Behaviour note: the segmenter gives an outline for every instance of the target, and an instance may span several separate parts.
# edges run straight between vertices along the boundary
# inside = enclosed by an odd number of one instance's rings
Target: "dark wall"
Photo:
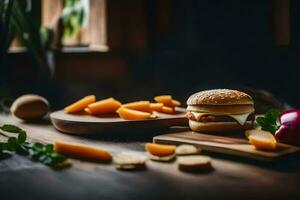
[[[275,46],[272,39],[272,17],[271,0],[164,0],[171,3],[171,26],[166,28],[166,32],[157,34],[157,20],[165,20],[161,14],[157,17],[157,1],[148,0],[143,12],[147,13],[147,33],[143,38],[147,39],[147,49],[136,52],[126,50],[115,52],[102,53],[94,52],[65,54],[63,53],[56,57],[56,68],[53,86],[43,86],[33,81],[38,74],[34,71],[27,70],[30,65],[30,58],[16,57],[11,54],[10,65],[14,66],[11,71],[9,85],[12,85],[15,97],[23,93],[33,92],[41,94],[48,98],[55,108],[59,108],[85,95],[94,94],[100,99],[112,96],[123,102],[145,99],[151,99],[154,95],[163,94],[171,94],[183,102],[193,93],[203,89],[216,88],[229,88],[252,87],[269,91],[282,101],[300,108],[300,97],[298,80],[300,61],[300,11],[300,1],[291,0],[291,45],[284,47]],[[133,29],[142,29],[132,21],[130,27],[122,26],[122,28]],[[121,1],[114,1],[118,6]]]
[[[251,0],[244,1],[236,0],[206,0],[202,1],[196,0],[183,1],[179,0],[174,0],[173,9],[174,17],[174,31],[159,38],[154,39],[146,53],[139,56],[133,56],[131,60],[132,74],[140,83],[134,90],[154,87],[155,91],[150,89],[149,94],[169,91],[183,99],[187,97],[192,93],[202,89],[211,88],[238,87],[251,87],[268,90],[280,99],[300,108],[299,80],[299,66],[300,62],[299,41],[300,16],[296,11],[300,6],[299,2],[291,0],[292,41],[290,47],[279,47],[274,45],[272,38],[272,18],[271,1]]]

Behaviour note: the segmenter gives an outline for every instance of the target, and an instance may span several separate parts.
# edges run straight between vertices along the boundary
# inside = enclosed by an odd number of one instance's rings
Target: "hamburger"
[[[253,127],[255,117],[254,112],[254,105],[253,100],[250,95],[240,91],[227,89],[214,89],[212,90],[207,90],[196,93],[189,97],[187,101],[187,117],[189,120],[189,125],[192,130],[205,133],[213,133],[233,131],[237,131],[241,130],[250,129]]]

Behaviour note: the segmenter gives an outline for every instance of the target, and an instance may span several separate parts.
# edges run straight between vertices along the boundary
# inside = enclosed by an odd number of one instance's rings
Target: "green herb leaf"
[[[52,152],[54,148],[55,147],[51,144],[47,144],[44,146],[44,150],[47,152]]]
[[[7,145],[8,143],[8,145],[6,150],[11,151],[12,151],[12,152],[17,150],[18,142],[17,143],[17,138],[13,137],[12,137],[8,138]]]
[[[62,163],[66,160],[66,157],[56,152],[53,145],[51,144],[34,143],[30,143],[26,142],[27,136],[26,132],[20,128],[16,126],[8,124],[7,124],[0,127],[0,130],[12,133],[18,133],[17,137],[8,137],[8,138],[7,142],[1,142],[0,145],[0,153],[4,151],[7,151],[11,153],[15,153],[23,155],[29,156],[32,160],[37,161],[46,165],[53,167]]]
[[[25,132],[20,132],[18,135],[17,139],[19,143],[24,143],[26,140],[27,136]]]
[[[38,143],[34,143],[33,145],[33,149],[36,151],[42,151],[43,145],[44,144]]]
[[[22,129],[14,125],[8,124],[6,124],[1,127],[0,128],[2,130],[7,132],[16,133],[24,132]]]
[[[266,112],[266,114],[262,117],[258,117],[257,116],[256,121],[259,126],[261,126],[262,131],[263,130],[268,131],[274,134],[279,127],[280,125],[278,118],[278,117],[280,114],[280,112],[278,110],[274,109],[270,109],[270,110]]]
[[[0,155],[2,151],[3,152],[5,144],[6,143],[0,142]]]

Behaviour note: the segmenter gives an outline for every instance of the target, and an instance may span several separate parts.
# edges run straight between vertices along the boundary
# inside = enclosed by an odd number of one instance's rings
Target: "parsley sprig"
[[[280,126],[280,122],[279,122],[278,118],[280,114],[280,112],[278,110],[274,109],[270,109],[270,110],[266,112],[266,114],[262,117],[258,117],[257,116],[256,121],[259,126],[261,126],[262,131],[263,130],[268,131],[274,134],[279,127]]]
[[[5,132],[14,133],[18,135],[15,137],[8,137],[7,141],[5,142],[0,142],[0,153],[15,153],[26,156],[33,160],[44,164],[51,167],[55,167],[63,163],[66,159],[66,157],[58,153],[54,150],[54,146],[52,144],[32,143],[26,142],[27,136],[26,132],[20,128],[14,125],[6,124],[2,126],[0,126],[0,130]]]

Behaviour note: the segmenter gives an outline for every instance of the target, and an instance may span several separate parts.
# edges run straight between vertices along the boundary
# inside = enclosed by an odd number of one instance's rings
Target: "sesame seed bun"
[[[187,105],[189,106],[208,105],[252,105],[254,104],[252,98],[247,94],[243,92],[235,90],[225,89],[214,89],[212,90],[207,90],[196,93],[189,97],[187,101]]]

